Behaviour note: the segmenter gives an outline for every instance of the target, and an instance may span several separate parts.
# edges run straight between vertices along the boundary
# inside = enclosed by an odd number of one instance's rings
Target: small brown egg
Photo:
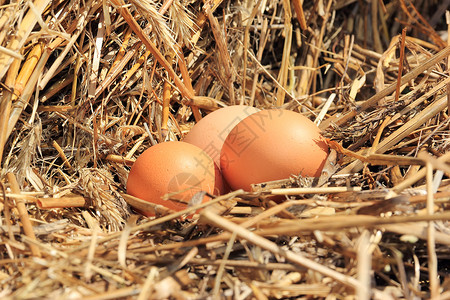
[[[203,151],[198,147],[188,143],[174,141],[157,144],[144,151],[137,159],[130,170],[127,183],[127,193],[131,195],[150,202],[156,204],[162,205],[170,209],[178,211],[185,209],[192,198],[198,191],[205,191],[211,194],[214,192],[217,177],[213,160]],[[181,192],[170,197],[176,200],[163,200],[162,198],[165,194],[179,192]],[[205,196],[203,202],[208,201],[209,197]],[[142,212],[148,216],[152,213]]]
[[[250,191],[253,184],[288,178],[292,175],[299,175],[311,177],[319,177],[328,155],[328,146],[319,129],[314,123],[301,114],[291,111],[279,109],[271,109],[258,112],[246,118],[234,127],[225,140],[221,153],[221,172],[232,189],[242,189]]]
[[[247,117],[261,110],[254,107],[242,105],[234,105],[219,109],[209,114],[200,120],[197,124],[193,126],[189,133],[184,137],[183,141],[197,146],[206,152],[213,160],[220,168],[220,155],[222,146],[230,131],[241,121]]]

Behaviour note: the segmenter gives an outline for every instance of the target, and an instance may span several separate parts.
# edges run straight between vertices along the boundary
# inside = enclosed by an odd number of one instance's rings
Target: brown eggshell
[[[214,162],[215,178],[214,195],[221,195],[228,192],[229,190],[229,188],[226,183],[220,170],[219,166],[215,163]]]
[[[254,107],[242,105],[235,105],[219,109],[209,114],[200,120],[190,131],[184,138],[183,141],[197,146],[203,150],[211,156],[216,164],[220,167],[220,153],[224,142],[229,133],[233,128],[236,125],[241,121],[250,115],[261,110]]]
[[[137,159],[130,170],[127,183],[127,193],[131,195],[153,203],[162,205],[170,209],[178,211],[185,209],[190,199],[199,191],[205,191],[211,194],[214,192],[215,182],[217,176],[213,160],[203,151],[199,148],[191,144],[177,141],[161,143],[151,147],[143,152]],[[162,198],[165,194],[177,192],[182,190],[182,192],[173,196],[176,200],[163,200]],[[205,195],[203,202],[207,201],[209,198]],[[145,212],[143,213],[147,215],[152,215]]]
[[[224,177],[232,189],[242,189],[250,191],[250,185],[263,182],[284,179],[294,174],[311,177],[319,177],[328,155],[328,147],[317,126],[305,116],[292,111],[277,109],[270,109],[261,111],[251,115],[235,126],[226,139],[221,152],[221,170]]]

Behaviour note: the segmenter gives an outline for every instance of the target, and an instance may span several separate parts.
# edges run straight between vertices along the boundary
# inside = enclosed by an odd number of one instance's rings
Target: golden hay
[[[5,299],[312,299],[450,299],[449,249],[450,245],[449,213],[449,119],[450,96],[448,28],[450,19],[447,0],[405,1],[291,0],[275,1],[115,0],[59,1],[39,0],[22,2],[1,2],[0,11],[0,211],[0,298]],[[124,194],[129,168],[143,150],[162,141],[181,140],[194,124],[211,111],[233,104],[244,104],[264,109],[278,107],[302,113],[318,124],[332,149],[320,179],[297,177],[254,185],[253,192],[235,191],[177,213]],[[158,218],[144,218],[132,208],[157,210]],[[287,201],[275,204],[270,195],[284,195]],[[202,212],[191,219],[183,218],[202,207]]]

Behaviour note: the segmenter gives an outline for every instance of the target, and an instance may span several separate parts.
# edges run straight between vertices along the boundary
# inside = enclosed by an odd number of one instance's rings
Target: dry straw
[[[445,1],[390,1],[299,0],[199,1],[175,0],[47,1],[4,2],[0,7],[0,256],[0,297],[7,299],[205,299],[209,297],[224,299],[450,299],[448,272],[450,176],[449,157],[450,42],[445,40],[450,30],[450,17]],[[256,183],[251,191],[231,191],[221,196],[207,195],[211,201],[177,212],[126,194],[127,175],[136,158],[150,146],[167,141],[182,140],[195,123],[214,110],[234,104],[250,105],[261,109],[282,108],[301,113],[317,123],[331,148],[321,178],[303,178],[297,174],[266,183]],[[138,211],[149,211],[157,216],[144,218]]]

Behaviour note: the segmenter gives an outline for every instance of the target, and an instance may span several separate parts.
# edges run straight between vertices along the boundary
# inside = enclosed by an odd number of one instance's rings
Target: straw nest
[[[282,1],[109,0],[61,1],[37,0],[0,3],[0,44],[1,111],[0,124],[1,198],[1,220],[0,298],[10,299],[203,299],[207,298],[244,299],[322,298],[331,299],[389,299],[450,298],[449,253],[449,139],[449,74],[446,11],[449,1],[346,1],[342,0]],[[330,142],[330,155],[321,177],[315,180],[296,176],[254,187],[254,192],[234,191],[211,200],[199,216],[185,220],[182,212],[162,211],[158,218],[145,218],[134,211],[132,206],[149,205],[124,193],[129,166],[144,149],[166,140],[180,140],[201,117],[218,108],[234,104],[245,104],[262,108],[280,107],[300,112],[316,122]],[[286,195],[286,201],[278,205],[267,197],[272,194]]]

